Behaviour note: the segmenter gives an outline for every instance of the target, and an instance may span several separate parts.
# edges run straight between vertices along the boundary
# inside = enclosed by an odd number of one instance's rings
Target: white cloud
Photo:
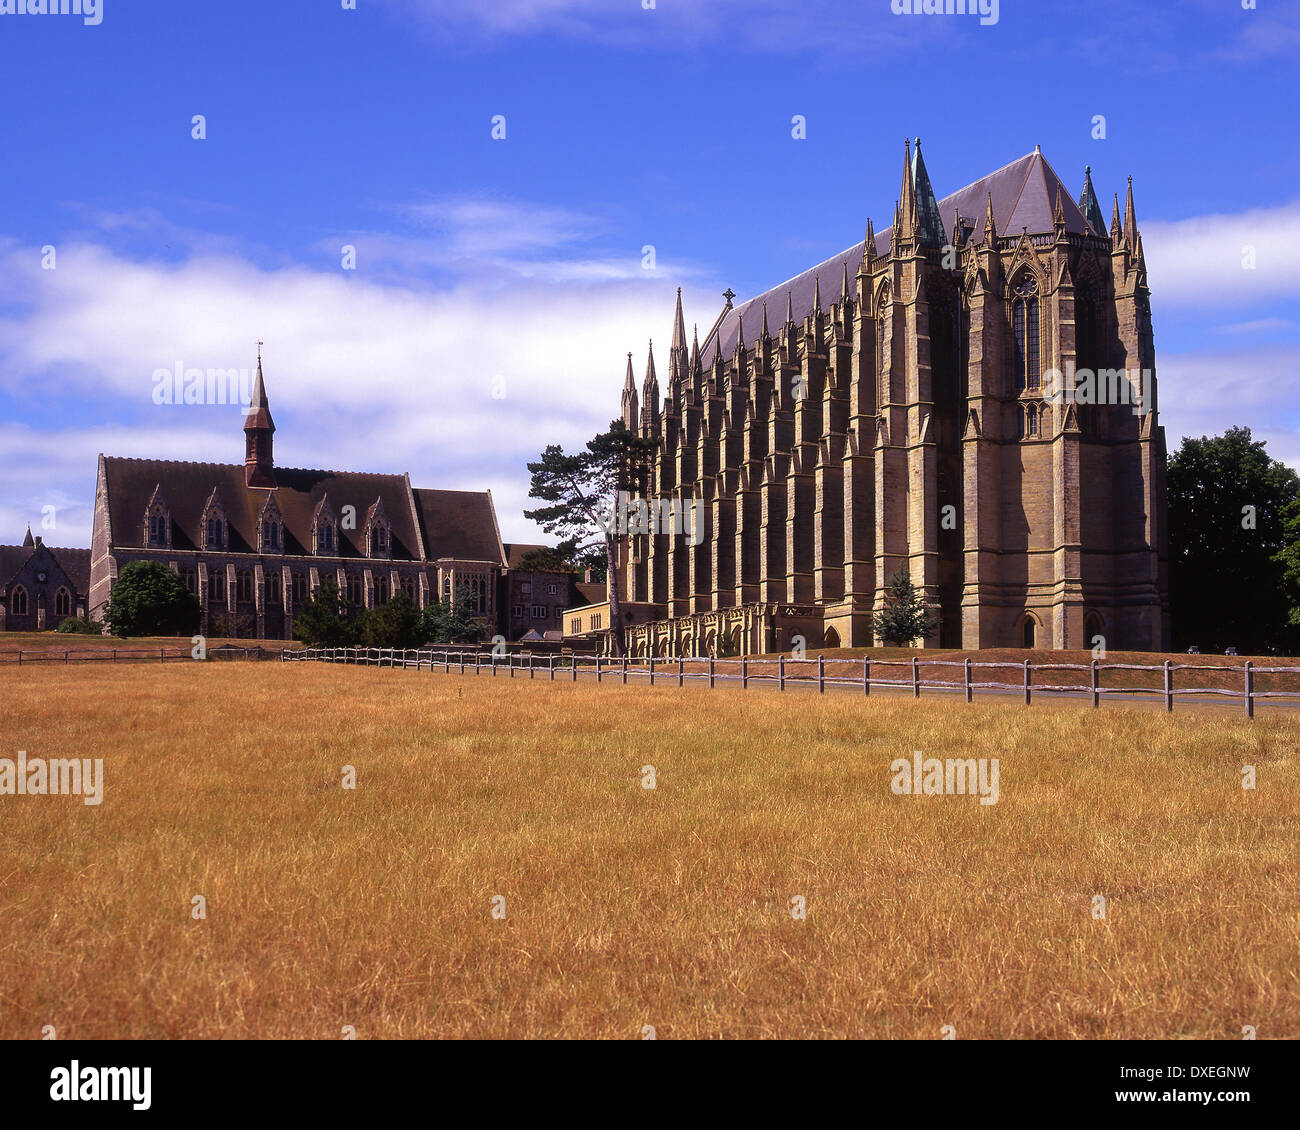
[[[649,333],[667,342],[676,280],[596,257],[538,257],[510,275],[485,271],[476,257],[523,245],[516,236],[474,237],[495,220],[517,218],[519,209],[451,211],[453,242],[466,251],[469,278],[445,288],[348,272],[259,266],[232,255],[195,255],[178,263],[140,262],[91,242],[60,247],[57,271],[42,271],[31,250],[0,244],[0,304],[16,311],[0,322],[0,394],[8,393],[17,415],[36,417],[50,386],[71,401],[74,426],[13,430],[0,437],[0,540],[11,540],[47,496],[83,500],[85,513],[72,544],[87,544],[96,453],[235,462],[242,459],[242,419],[238,408],[153,403],[156,369],[252,369],[257,338],[265,339],[265,375],[277,425],[276,458],[281,465],[410,473],[416,486],[493,490],[505,540],[541,540],[544,535],[522,518],[528,478],[524,465],[549,443],[578,446],[617,415],[627,352],[634,351],[639,381]],[[572,233],[559,214],[543,217],[529,246],[564,245]],[[684,296],[696,319],[711,325],[721,304],[713,289]],[[121,422],[110,429],[82,426],[93,402],[96,415]],[[668,359],[662,346],[656,359],[662,373]],[[387,237],[396,256],[403,241]]]
[[[1300,297],[1300,272],[1294,250],[1300,243],[1300,201],[1276,207],[1252,209],[1241,213],[1200,216],[1176,221],[1148,221],[1140,224],[1153,298],[1156,310],[1178,308],[1237,308],[1267,301]],[[1254,268],[1243,265],[1250,262],[1252,248]]]

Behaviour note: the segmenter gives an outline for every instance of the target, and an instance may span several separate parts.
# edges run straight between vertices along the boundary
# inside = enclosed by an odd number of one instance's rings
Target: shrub
[[[146,635],[190,635],[197,631],[200,622],[201,608],[198,600],[175,572],[158,562],[136,561],[125,565],[118,578],[103,616],[113,634],[122,637]]]

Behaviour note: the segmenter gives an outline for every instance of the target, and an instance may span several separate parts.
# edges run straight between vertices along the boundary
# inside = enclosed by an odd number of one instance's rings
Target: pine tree
[[[883,610],[873,618],[873,627],[877,641],[887,645],[909,647],[918,639],[929,639],[937,627],[937,618],[913,585],[906,567],[901,567],[893,576],[887,585]]]

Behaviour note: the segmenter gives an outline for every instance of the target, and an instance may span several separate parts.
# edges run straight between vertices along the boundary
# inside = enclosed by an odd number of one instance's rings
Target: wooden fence
[[[762,685],[782,691],[802,687],[824,693],[828,686],[851,688],[868,697],[874,687],[908,690],[917,698],[924,689],[963,694],[966,702],[972,702],[976,691],[1015,692],[1029,706],[1035,694],[1079,694],[1098,708],[1104,695],[1143,695],[1163,699],[1166,710],[1172,713],[1176,696],[1215,696],[1241,701],[1245,715],[1253,719],[1258,699],[1287,698],[1300,702],[1300,667],[1255,667],[1249,659],[1238,666],[1165,662],[1156,666],[1095,661],[1086,664],[924,659],[835,658],[795,659],[783,656],[772,658],[614,658],[496,653],[484,650],[332,648],[308,648],[281,653],[281,660],[328,662],[495,676],[577,680],[580,673],[599,682],[614,679],[625,685],[631,677],[653,685],[667,681],[683,687],[687,681],[737,684],[743,689]],[[1176,673],[1210,670],[1238,683],[1236,687],[1175,686]],[[1158,677],[1159,686],[1101,685],[1105,672],[1142,672]],[[1255,687],[1258,675],[1285,675],[1294,679],[1295,689],[1262,690]],[[954,678],[921,678],[921,667],[951,669]],[[1078,676],[1074,682],[1034,680],[1064,672]],[[1016,672],[1014,682],[997,678],[997,672]],[[995,672],[991,678],[976,677],[983,671]]]
[[[0,665],[24,666],[45,663],[65,664],[95,662],[161,662],[182,660],[194,662],[193,647],[183,645],[170,647],[129,647],[113,648],[98,646],[62,649],[18,649],[14,651],[0,651]],[[260,647],[242,648],[231,644],[206,649],[207,660],[280,660],[284,650]]]

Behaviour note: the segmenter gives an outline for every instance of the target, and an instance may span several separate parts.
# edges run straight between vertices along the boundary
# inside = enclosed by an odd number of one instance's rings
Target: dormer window
[[[205,548],[212,549],[219,549],[223,547],[225,538],[224,523],[220,517],[214,515],[207,518]]]
[[[274,550],[279,548],[280,540],[280,528],[278,523],[274,521],[267,522],[266,533],[266,541],[267,547]]]
[[[364,530],[366,554],[372,558],[387,558],[391,556],[391,531],[381,498],[377,498],[367,511]]]
[[[227,525],[218,492],[215,488],[205,503],[201,525],[204,537],[204,548],[211,551],[225,548],[227,544]]]
[[[320,552],[332,553],[334,549],[334,531],[333,526],[330,522],[326,521],[321,523],[318,529],[318,542]]]
[[[168,511],[159,485],[155,489],[146,507],[144,524],[145,548],[165,548],[169,546],[170,538],[170,523]]]

